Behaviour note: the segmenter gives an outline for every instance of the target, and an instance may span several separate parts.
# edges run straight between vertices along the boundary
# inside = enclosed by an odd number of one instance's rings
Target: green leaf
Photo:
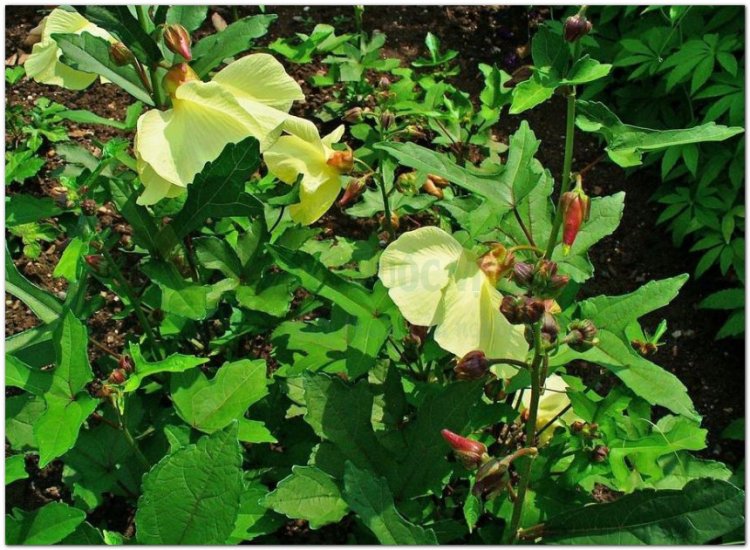
[[[21,300],[43,323],[51,323],[57,320],[62,314],[63,308],[61,303],[54,297],[32,283],[22,275],[17,269],[14,264],[6,243],[5,256],[5,261],[6,275],[5,279],[6,285],[6,292]]]
[[[249,541],[259,536],[276,531],[284,522],[283,516],[277,514],[260,504],[261,499],[268,493],[268,489],[258,481],[255,481],[245,488],[241,496],[238,516],[232,533],[226,544],[237,544],[245,541]]]
[[[157,237],[157,243],[179,243],[186,235],[202,226],[207,218],[217,218],[237,216],[254,217],[262,215],[262,206],[250,195],[244,192],[245,184],[260,165],[259,142],[251,136],[240,142],[227,145],[216,160],[207,164],[188,189],[188,195],[182,209]]]
[[[696,143],[722,141],[744,132],[743,128],[722,126],[711,122],[687,129],[666,130],[662,131],[623,124],[617,116],[601,103],[578,100],[576,104],[578,109],[576,124],[582,131],[602,134],[607,143],[607,151],[611,160],[622,167],[639,166],[642,162],[643,152],[655,151],[674,146]]]
[[[226,59],[248,50],[252,44],[254,40],[265,35],[270,25],[278,16],[269,14],[246,17],[231,24],[224,30],[204,37],[193,46],[192,53],[194,61],[191,66],[200,77],[204,77]]]
[[[84,511],[60,502],[51,502],[29,513],[14,507],[12,514],[6,516],[6,534],[5,543],[11,545],[50,545],[59,542],[72,533],[87,518]]]
[[[721,433],[721,438],[726,439],[731,439],[741,441],[745,440],[745,418],[739,418],[732,421]]]
[[[104,534],[87,522],[83,522],[73,532],[60,542],[61,545],[71,546],[72,545],[80,546],[85,545],[89,546],[105,544]],[[106,542],[106,544],[113,544],[110,542]]]
[[[6,355],[5,370],[5,382],[6,386],[19,388],[34,395],[41,396],[49,390],[52,382],[52,374],[31,367],[15,356],[11,355]]]
[[[175,243],[169,243],[161,250],[156,240],[158,228],[153,218],[145,207],[137,204],[138,194],[129,182],[115,177],[104,180],[104,186],[108,189],[113,202],[117,208],[118,212],[126,219],[133,229],[133,237],[134,243],[146,249],[153,254],[160,252],[166,256]]]
[[[78,282],[79,272],[82,265],[80,261],[83,256],[88,250],[88,245],[79,237],[73,237],[65,248],[53,272],[53,276],[65,278],[68,282],[73,283]]]
[[[373,317],[376,313],[371,295],[360,285],[346,280],[332,272],[323,264],[307,253],[293,250],[276,245],[267,245],[268,249],[281,268],[297,277],[307,290],[331,301],[349,313],[358,317]]]
[[[13,450],[24,452],[38,449],[33,434],[33,427],[44,412],[46,407],[43,398],[27,394],[6,397],[6,412],[5,431],[6,437]]]
[[[463,508],[463,512],[465,521],[470,533],[473,531],[481,514],[483,505],[481,501],[471,493],[469,493],[466,498]]]
[[[5,486],[15,481],[28,478],[29,475],[25,468],[25,456],[21,454],[6,457],[5,466]]]
[[[590,545],[669,545],[680,544],[689,545],[706,544],[743,525],[744,493],[729,483],[717,480],[701,479],[690,482],[681,490],[666,490],[662,491],[646,490],[627,495],[611,503],[587,506],[555,516],[544,525],[544,541],[549,543]]]
[[[6,198],[6,226],[12,226],[34,222],[61,214],[63,210],[57,206],[53,199],[48,197],[39,198],[25,194],[17,194]]]
[[[139,499],[135,519],[138,544],[208,545],[225,543],[232,532],[239,510],[241,493],[243,489],[241,448],[237,438],[237,427],[236,423],[226,430],[200,438],[196,444],[187,446],[163,458],[143,479],[143,492]]]
[[[377,538],[380,543],[385,545],[418,544],[437,544],[437,539],[434,532],[413,524],[404,519],[395,507],[392,495],[388,487],[386,480],[373,474],[373,472],[357,468],[353,463],[347,461],[345,466],[344,483],[344,499],[357,516]]]
[[[39,468],[44,467],[58,457],[63,455],[75,445],[82,425],[95,410],[99,402],[85,392],[81,392],[74,401],[66,397],[48,394],[45,398],[46,408],[44,413],[33,426],[33,433],[39,449]]]
[[[411,142],[381,142],[375,144],[373,148],[385,151],[395,158],[401,164],[416,170],[437,175],[445,178],[456,185],[485,198],[492,203],[500,206],[496,180],[494,176],[483,176],[473,173],[465,168],[459,166],[450,160],[448,156]]]
[[[501,198],[502,202],[511,207],[516,206],[521,203],[536,186],[544,176],[544,169],[539,161],[534,158],[540,143],[526,121],[522,121],[518,129],[510,138],[508,154],[504,169],[499,178],[500,187],[497,191]]]
[[[181,316],[189,319],[198,320],[205,319],[208,314],[208,299],[209,287],[196,284],[186,281],[181,275],[173,263],[162,262],[150,260],[141,265],[141,270],[161,289],[161,309],[166,312]]]
[[[101,6],[89,5],[76,7],[82,13],[86,19],[110,32],[126,44],[140,61],[145,62],[156,63],[161,60],[161,54],[156,43],[151,37],[141,26],[139,22],[131,12],[128,6]]]
[[[229,243],[216,237],[201,237],[193,240],[196,257],[201,264],[208,269],[218,270],[228,277],[238,279],[241,277],[242,269],[239,259]]]
[[[536,106],[551,98],[554,94],[555,88],[546,86],[540,82],[535,73],[531,78],[520,83],[514,87],[512,94],[513,98],[509,113],[512,115],[519,114]]]
[[[6,151],[5,178],[6,185],[15,182],[21,184],[38,173],[46,162],[45,158],[37,155],[35,151],[29,150],[18,150],[14,151]]]
[[[612,67],[610,64],[603,64],[592,58],[588,55],[585,55],[576,62],[570,70],[566,78],[560,81],[561,84],[578,85],[594,81],[604,77],[608,75]]]
[[[265,497],[263,504],[277,512],[293,519],[303,519],[309,521],[311,529],[317,529],[331,523],[336,523],[342,519],[348,511],[347,505],[342,498],[339,488],[330,476],[316,467],[294,465],[292,469],[292,474],[283,479],[274,490]]]
[[[102,38],[96,37],[88,33],[78,34],[56,34],[52,36],[63,53],[61,61],[65,64],[81,71],[100,75],[117,85],[137,99],[153,107],[153,102],[149,93],[142,85],[135,69],[130,65],[118,66],[110,59],[108,42]]]
[[[201,25],[207,16],[208,6],[190,5],[174,5],[167,8],[166,19],[166,24],[180,24],[190,33],[196,31]]]
[[[692,480],[703,478],[708,478],[729,481],[732,476],[732,472],[724,463],[697,458],[688,452],[680,452],[667,455],[660,458],[658,467],[663,473],[664,477],[650,484],[655,489],[681,489]]]
[[[180,417],[193,427],[207,433],[212,433],[225,427],[234,420],[243,418],[245,411],[252,405],[264,397],[267,393],[266,365],[264,360],[241,360],[224,364],[210,381],[199,368],[171,375],[171,391],[173,402]]]
[[[173,354],[161,361],[151,362],[147,361],[143,356],[140,350],[140,345],[136,343],[131,343],[129,349],[134,365],[134,371],[128,378],[121,389],[125,392],[132,392],[138,389],[146,377],[156,374],[167,372],[177,373],[186,371],[208,362],[210,358],[179,354]]]

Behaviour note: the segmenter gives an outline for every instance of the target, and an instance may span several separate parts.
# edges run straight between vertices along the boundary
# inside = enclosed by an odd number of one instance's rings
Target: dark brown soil
[[[646,327],[651,329],[664,317],[670,324],[666,342],[652,359],[676,375],[686,384],[710,434],[706,455],[735,464],[745,457],[742,443],[719,440],[720,431],[733,419],[744,416],[744,346],[741,340],[713,340],[725,318],[722,313],[695,309],[697,302],[726,283],[718,273],[710,272],[698,281],[691,279],[673,303],[643,320]],[[528,38],[539,20],[549,16],[549,9],[499,6],[411,6],[367,6],[364,19],[366,31],[380,30],[388,35],[385,54],[407,61],[426,54],[423,40],[428,30],[440,37],[443,47],[458,50],[461,73],[454,81],[461,88],[476,95],[483,85],[477,63],[495,63],[509,71],[521,64],[528,51]],[[659,174],[644,170],[626,179],[624,172],[604,159],[589,169],[584,183],[591,195],[607,195],[623,190],[627,193],[625,214],[620,228],[591,251],[597,276],[585,286],[585,295],[628,293],[647,281],[693,272],[697,256],[672,246],[669,233],[654,223],[661,209],[649,200],[659,183]],[[43,95],[71,108],[85,108],[103,116],[120,119],[131,98],[114,86],[96,84],[81,93],[40,85],[26,79],[7,90],[6,103],[27,106]],[[338,34],[353,30],[352,7],[265,6],[267,13],[276,13],[280,16],[260,45],[301,32],[309,33],[315,24],[336,22]],[[524,115],[542,143],[538,157],[556,176],[560,173],[563,153],[564,109],[560,97]],[[56,462],[40,472],[30,464],[31,479],[16,482],[7,489],[8,505],[34,508],[49,500],[66,498]],[[111,317],[121,304],[100,286],[92,285],[96,292],[104,291],[106,306],[88,322],[92,337],[115,353],[121,353],[125,333],[138,325],[132,318],[114,322]],[[37,261],[16,260],[19,270],[39,285],[55,293],[65,291],[64,282],[51,276],[65,242],[49,243]],[[25,49],[21,42],[41,17],[41,7],[6,7],[6,56]],[[297,65],[286,63],[290,72],[301,82],[309,99],[299,114],[309,114],[327,100],[330,89],[314,89],[305,82],[309,76],[324,69],[321,64]],[[21,302],[6,294],[6,334],[12,334],[36,325],[36,319]],[[577,134],[574,169],[580,169],[601,157],[602,147],[592,135]],[[70,123],[72,138],[95,152],[94,134],[101,141],[125,133],[98,127]],[[120,500],[112,501],[100,519],[113,529],[122,530],[131,524],[132,507]],[[334,208],[320,224],[331,232],[345,225],[347,233],[367,235],[376,227],[372,221],[358,227]],[[55,184],[51,172],[58,164],[53,150],[37,181],[27,181],[22,192],[45,195]],[[287,527],[282,542],[313,542],[307,526],[291,522]],[[521,117],[504,115],[496,131],[504,141],[520,124]],[[268,342],[258,337],[245,344],[253,356],[268,356]],[[230,7],[211,7],[228,21],[233,20]],[[115,215],[99,219],[104,226],[122,222]],[[257,8],[239,8],[239,15],[258,13]],[[92,348],[92,360],[102,353],[100,348]],[[345,542],[332,534],[324,540]]]

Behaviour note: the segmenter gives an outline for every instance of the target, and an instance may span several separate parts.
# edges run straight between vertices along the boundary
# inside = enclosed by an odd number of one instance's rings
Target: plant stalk
[[[160,85],[157,74],[157,67],[154,65],[149,65],[149,76],[151,84],[151,93],[156,108],[161,108],[163,104]],[[145,5],[136,5],[136,11],[139,23],[144,32],[148,33],[149,29],[149,17],[146,10],[147,6]]]

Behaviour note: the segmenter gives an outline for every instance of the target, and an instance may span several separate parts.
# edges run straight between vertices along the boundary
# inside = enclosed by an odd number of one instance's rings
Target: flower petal
[[[313,223],[322,217],[328,210],[335,201],[341,189],[340,177],[338,175],[328,179],[318,186],[314,190],[310,191],[303,185],[300,189],[300,203],[294,204],[290,206],[290,216],[294,221],[303,225],[308,225]]]
[[[264,154],[264,159],[270,172],[285,183],[294,184],[299,175],[303,174],[303,185],[309,193],[314,192],[316,188],[339,174],[333,168],[327,165],[325,151],[315,125],[309,121],[295,117],[291,117],[285,120],[282,127],[294,135],[281,136]]]
[[[423,326],[431,326],[436,324],[440,315],[440,308],[443,298],[443,290],[448,285],[459,258],[464,254],[464,249],[451,235],[436,227],[424,227],[404,234],[388,246],[381,256],[379,266],[379,277],[406,320],[413,324]]]
[[[137,165],[139,174],[139,178],[144,187],[144,190],[137,200],[137,204],[144,205],[152,205],[167,197],[175,196],[186,189],[174,185],[157,174],[151,166],[137,158]]]
[[[570,405],[570,400],[565,392],[568,387],[563,378],[555,374],[551,374],[545,382],[545,392],[540,396],[536,426],[538,430],[544,427],[566,408]],[[572,423],[577,417],[571,408],[565,413],[552,425],[545,430],[540,436],[540,444],[543,445],[547,443],[552,436],[556,426]],[[524,410],[530,406],[530,392],[524,392],[522,403]]]
[[[25,73],[35,81],[45,84],[58,86],[73,90],[79,90],[84,89],[94,82],[96,75],[79,71],[59,62],[61,51],[53,40],[47,39],[34,45],[31,53],[24,64]]]
[[[213,81],[220,84],[233,94],[239,101],[246,100],[258,102],[282,111],[288,112],[294,101],[304,101],[304,95],[300,86],[292,77],[287,74],[282,64],[271,55],[260,53],[246,56],[231,63],[214,76]]]

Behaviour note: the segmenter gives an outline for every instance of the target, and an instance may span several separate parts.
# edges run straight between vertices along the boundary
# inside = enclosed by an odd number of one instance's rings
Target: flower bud
[[[531,284],[533,278],[534,268],[532,264],[524,262],[518,262],[514,264],[512,276],[513,281],[520,286],[527,287]]]
[[[416,140],[426,139],[427,135],[424,132],[419,126],[413,124],[408,126],[407,126],[405,130],[408,136]]]
[[[596,338],[597,330],[594,324],[589,319],[573,321],[568,328],[569,332],[564,341],[574,350],[580,352],[584,352],[590,349],[598,343],[598,339]]]
[[[366,178],[358,178],[350,181],[347,186],[343,195],[337,204],[341,208],[343,208],[355,201],[363,194],[366,188]]]
[[[477,498],[482,498],[489,501],[500,493],[507,483],[506,474],[510,465],[502,460],[496,458],[487,462],[478,470],[475,483],[472,492]]]
[[[572,422],[570,426],[570,429],[572,433],[580,433],[583,431],[585,424],[581,421],[577,420],[573,422]]]
[[[564,193],[560,200],[563,218],[563,251],[566,255],[572,246],[585,219],[587,219],[590,205],[589,199],[581,188]]]
[[[475,350],[468,353],[458,360],[457,365],[453,368],[458,380],[477,380],[485,376],[489,370],[489,363],[484,353],[479,350]]]
[[[500,307],[500,311],[511,324],[530,324],[539,321],[545,312],[544,302],[540,300],[526,296],[512,296],[508,295],[504,296]]]
[[[118,66],[123,66],[132,64],[136,59],[130,49],[121,42],[115,42],[110,45],[109,50],[109,54],[112,61]]]
[[[386,76],[382,76],[379,80],[377,84],[377,87],[382,90],[388,89],[390,87],[391,83],[390,79]]]
[[[386,110],[381,113],[380,118],[380,125],[383,130],[388,130],[395,122],[395,116],[390,111]]]
[[[102,256],[98,255],[87,255],[83,257],[85,261],[95,272],[102,274],[105,270],[105,263]]]
[[[556,341],[559,331],[559,326],[554,316],[562,311],[556,300],[548,299],[544,301],[544,313],[542,319],[542,325],[541,329],[542,335],[549,343]]]
[[[450,446],[461,463],[469,470],[475,469],[488,460],[487,447],[480,442],[460,436],[444,428],[441,432],[444,439]]]
[[[551,298],[557,296],[569,281],[568,277],[564,275],[558,275],[557,272],[558,267],[556,263],[550,260],[542,259],[536,265],[532,279],[531,288],[532,294],[541,298]]]
[[[211,17],[211,21],[213,26],[218,33],[226,29],[228,25],[225,19],[221,15],[216,12],[214,12]]]
[[[427,178],[433,182],[436,187],[443,188],[448,187],[450,183],[448,179],[434,174],[428,174]]]
[[[92,199],[85,199],[81,204],[81,210],[84,215],[88,216],[92,216],[96,214],[98,208],[96,202]]]
[[[587,34],[592,30],[592,23],[581,13],[568,17],[564,25],[564,37],[567,42],[575,42]]]
[[[507,394],[505,391],[505,381],[497,379],[491,379],[484,387],[484,393],[487,398],[494,401],[499,401],[506,398]]]
[[[122,384],[127,378],[127,374],[123,369],[118,368],[113,370],[110,374],[108,378],[108,382],[115,384]]]
[[[431,195],[439,199],[443,199],[444,195],[443,190],[436,186],[432,179],[428,177],[425,182],[422,186],[422,190]]]
[[[187,63],[179,63],[170,68],[165,75],[162,82],[164,88],[172,98],[175,94],[178,87],[190,81],[199,80],[198,76]]]
[[[360,122],[363,120],[363,109],[357,106],[347,110],[342,117],[342,121],[352,124]]]
[[[131,357],[127,355],[122,355],[118,362],[120,370],[121,369],[128,374],[132,373],[134,370],[134,365],[133,361]]]
[[[397,214],[392,212],[390,218],[390,224],[393,229],[396,230],[400,227],[400,220]],[[385,228],[386,219],[384,214],[379,214],[378,219],[379,223],[382,228]]]
[[[409,171],[411,172],[406,172],[399,175],[396,180],[396,185],[399,190],[403,193],[408,195],[412,195],[416,194],[417,190],[417,181],[418,179],[416,171]]]
[[[417,349],[421,348],[427,335],[428,327],[424,326],[415,325],[409,324],[409,333],[404,340],[405,344],[414,346]]]
[[[349,173],[353,170],[354,164],[354,158],[352,150],[348,146],[346,151],[334,151],[332,155],[327,159],[327,164],[342,173]]]
[[[478,263],[480,268],[494,285],[504,276],[512,271],[515,260],[514,254],[506,249],[502,244],[498,244],[493,247],[491,251],[485,254],[480,258]]]
[[[181,55],[185,60],[189,61],[192,59],[191,46],[191,37],[187,30],[181,24],[170,24],[165,26],[163,35],[165,44],[169,50],[176,54]]]
[[[609,453],[609,449],[605,446],[600,445],[595,448],[592,452],[591,457],[591,461],[599,463],[604,462],[608,457]]]

